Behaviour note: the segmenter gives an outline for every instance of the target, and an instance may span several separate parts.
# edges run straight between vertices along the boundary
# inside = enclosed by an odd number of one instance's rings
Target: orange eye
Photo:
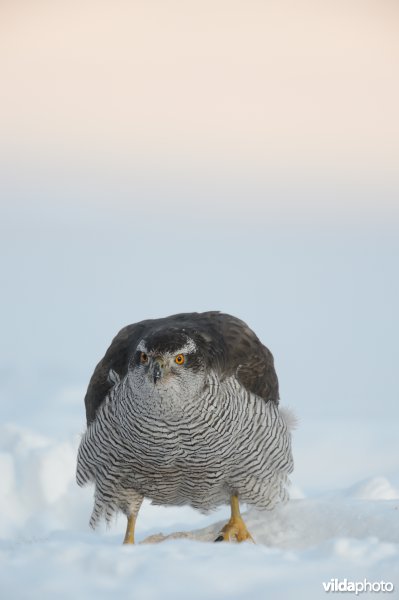
[[[146,364],[148,361],[148,356],[145,352],[141,352],[140,357],[140,361],[142,364]]]
[[[183,354],[179,354],[175,357],[175,361],[178,365],[182,365],[184,363],[185,359],[184,355]]]

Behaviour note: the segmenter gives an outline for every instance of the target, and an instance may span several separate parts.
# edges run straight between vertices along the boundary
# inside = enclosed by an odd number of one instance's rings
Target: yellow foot
[[[215,542],[228,541],[232,541],[241,542],[249,540],[255,543],[244,522],[241,516],[232,516],[228,523],[223,527],[218,537],[216,538]]]
[[[134,534],[135,524],[136,518],[132,515],[131,514],[128,518],[127,527],[123,544],[134,544]]]

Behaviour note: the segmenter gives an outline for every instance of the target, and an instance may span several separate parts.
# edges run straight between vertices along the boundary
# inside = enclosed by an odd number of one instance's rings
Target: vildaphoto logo
[[[345,579],[341,580],[334,578],[327,582],[322,582],[325,592],[348,592],[355,593],[355,595],[368,591],[377,593],[382,592],[390,592],[394,591],[394,586],[392,582],[378,581],[371,582],[366,579],[362,581],[352,581]]]

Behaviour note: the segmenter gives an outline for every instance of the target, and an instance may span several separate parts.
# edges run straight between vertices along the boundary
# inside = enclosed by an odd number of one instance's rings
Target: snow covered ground
[[[187,508],[154,507],[146,502],[140,513],[136,529],[138,544],[134,547],[121,546],[125,522],[122,516],[108,529],[93,532],[87,527],[92,505],[92,488],[79,489],[75,483],[75,465],[79,434],[58,440],[14,425],[3,426],[0,431],[0,474],[0,596],[3,600],[66,598],[112,598],[120,596],[139,599],[268,598],[318,599],[325,597],[323,582],[327,585],[332,580],[360,582],[390,582],[397,587],[387,597],[395,597],[399,589],[399,476],[396,427],[387,423],[324,423],[301,423],[294,436],[297,467],[292,486],[292,501],[271,512],[259,513],[250,509],[245,520],[257,544],[216,544],[212,542],[228,514],[227,508],[206,516]],[[374,597],[376,592],[366,592],[360,597]]]

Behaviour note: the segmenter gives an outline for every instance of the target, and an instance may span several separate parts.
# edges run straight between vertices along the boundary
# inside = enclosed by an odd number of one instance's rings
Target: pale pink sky
[[[61,153],[73,151],[106,155],[109,151],[161,155],[165,150],[194,156],[207,154],[264,161],[299,161],[298,151],[322,160],[346,158],[386,163],[395,161],[399,150],[399,73],[399,6],[391,0],[299,1],[161,1],[147,0],[139,2],[86,0],[2,2],[0,25],[2,76],[2,97],[1,126],[6,135],[1,146],[11,140],[16,145]]]
[[[66,164],[129,172],[132,167],[156,173],[187,171],[250,173],[256,177],[268,172],[279,173],[284,180],[295,174],[332,174],[399,181],[399,4],[393,0],[204,0],[195,2],[186,0],[62,0],[2,1],[0,9],[0,66],[1,70],[0,157],[6,165],[43,166]]]

